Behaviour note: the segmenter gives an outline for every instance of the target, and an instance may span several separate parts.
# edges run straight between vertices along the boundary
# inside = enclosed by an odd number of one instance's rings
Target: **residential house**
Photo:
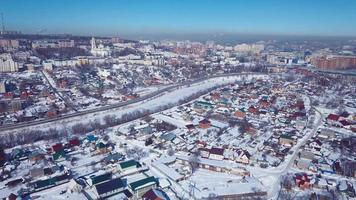
[[[302,151],[298,153],[298,157],[301,159],[313,160],[315,155],[314,154],[313,152],[306,150],[302,150]]]
[[[236,153],[235,157],[235,161],[241,163],[245,164],[249,164],[251,156],[251,154],[246,150],[238,150]]]
[[[33,152],[32,150],[28,156],[28,160],[31,162],[37,162],[45,159],[45,153],[41,152],[43,151],[38,150],[34,150]]]
[[[248,108],[248,112],[254,114],[254,115],[258,115],[259,113],[259,109],[253,106],[251,106]]]
[[[210,154],[210,149],[204,148],[199,148],[198,151],[201,157],[205,158],[209,158]]]
[[[279,139],[279,144],[284,145],[290,147],[294,145],[295,143],[295,141],[291,136],[287,135],[281,135]]]
[[[162,134],[160,137],[160,139],[164,142],[168,142],[173,141],[176,137],[176,135],[172,132],[167,132],[169,133]]]
[[[42,190],[58,185],[68,182],[69,182],[70,178],[71,178],[69,174],[67,173],[57,176],[53,177],[49,177],[46,179],[44,179],[32,182],[30,185],[31,185],[34,191],[38,191]]]
[[[224,158],[224,149],[222,148],[216,148],[214,147],[210,149],[209,154],[210,152],[209,157],[210,159],[219,160],[223,160]]]
[[[211,127],[211,123],[210,120],[206,119],[202,119],[204,120],[199,121],[199,127],[203,129],[207,129]]]
[[[38,191],[41,190],[49,188],[55,186],[55,179],[53,178],[46,178],[48,179],[40,180],[36,181],[32,183],[34,190]]]
[[[149,177],[147,177],[140,180],[138,180],[129,184],[129,186],[133,192],[134,193],[134,197],[138,199],[141,199],[144,194],[151,189],[155,189],[158,184],[158,182],[155,177],[151,176]]]
[[[299,159],[295,161],[296,167],[297,167],[302,170],[309,170],[311,164],[311,160],[305,159]]]
[[[101,142],[97,143],[95,147],[96,147],[95,153],[96,152],[98,154],[103,154],[111,151],[112,149],[110,144],[108,143]]]
[[[161,190],[157,189],[152,189],[148,190],[142,197],[142,200],[169,200],[169,198],[166,193]]]
[[[16,195],[12,193],[5,199],[8,200],[14,200],[18,199],[17,195]]]
[[[124,181],[120,178],[117,178],[95,185],[95,189],[97,196],[96,200],[97,199],[104,199],[108,197],[112,196],[119,193],[123,191],[125,187],[125,185]]]
[[[296,184],[299,188],[303,189],[307,189],[310,188],[311,184],[311,181],[307,174],[303,173],[301,174],[296,174],[295,179]]]
[[[223,160],[217,160],[207,159],[199,157],[197,160],[198,166],[200,168],[214,171],[219,172],[225,172],[237,175],[244,176],[249,176],[249,172],[246,170],[241,168],[229,167],[231,166],[225,162],[227,161]],[[181,156],[177,156],[177,162],[185,165],[189,165],[191,164],[190,157],[188,156],[183,156],[179,155]]]
[[[38,167],[40,168],[34,168],[30,170],[30,175],[32,179],[36,179],[35,178],[44,176],[44,171],[43,167]]]
[[[203,110],[212,109],[214,106],[214,104],[210,103],[211,102],[201,101],[197,101],[194,103],[194,107],[200,109],[205,109]]]
[[[334,131],[330,129],[321,129],[319,135],[318,133],[318,138],[322,139],[329,140],[335,139],[336,135],[335,131]]]
[[[129,171],[133,171],[142,166],[141,165],[141,164],[135,160],[129,160],[121,162],[120,162],[118,166],[119,166],[119,170],[122,172]]]
[[[245,116],[246,115],[245,112],[241,111],[242,110],[238,110],[234,113],[235,114],[233,115],[239,119],[243,119]]]
[[[183,175],[179,173],[173,168],[172,168],[165,164],[160,162],[155,162],[154,161],[153,166],[162,173],[164,174],[170,179],[176,182],[180,181],[184,179],[184,175]]]
[[[186,127],[188,131],[189,132],[193,132],[195,130],[195,126],[193,124],[189,124],[187,125],[186,126]]]
[[[94,135],[91,134],[86,136],[86,140],[90,143],[95,143],[98,139],[99,138]]]
[[[21,161],[24,160],[28,159],[27,158],[27,154],[29,153],[26,153],[23,149],[17,148],[16,148],[12,150],[10,154],[10,159],[13,160],[17,159]]]
[[[70,140],[69,141],[69,146],[72,147],[79,146],[80,144],[80,140],[78,138],[74,138]]]
[[[314,150],[319,152],[320,151],[322,146],[322,142],[320,140],[316,139],[308,145]]]
[[[337,126],[341,126],[339,122],[340,116],[335,114],[329,114],[327,118],[326,119],[327,123],[330,125]]]
[[[115,154],[110,154],[102,160],[105,162],[103,163],[110,164],[116,163],[125,159],[125,156],[123,154],[119,153],[113,153]]]
[[[91,186],[99,184],[103,182],[107,182],[107,181],[111,180],[112,176],[112,173],[110,172],[106,172],[108,173],[104,173],[100,175],[94,175],[92,176],[88,179],[87,180],[88,185]]]
[[[58,143],[52,146],[52,151],[57,153],[58,152],[64,149],[63,144],[62,143]]]
[[[64,150],[60,150],[62,151],[56,152],[52,155],[53,160],[57,162],[60,162],[65,160],[66,158],[66,152]]]
[[[343,119],[338,122],[342,125],[341,126],[347,129],[350,129],[352,124],[351,122],[345,119]]]

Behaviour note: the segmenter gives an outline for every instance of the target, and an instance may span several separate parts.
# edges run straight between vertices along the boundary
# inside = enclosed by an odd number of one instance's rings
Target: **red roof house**
[[[63,146],[62,143],[58,143],[54,145],[53,144],[52,148],[54,152],[58,152],[62,150],[63,150]]]

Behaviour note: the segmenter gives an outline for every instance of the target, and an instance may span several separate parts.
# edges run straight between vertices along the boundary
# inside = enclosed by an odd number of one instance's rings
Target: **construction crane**
[[[1,14],[2,28],[2,33],[5,33],[5,30],[4,17],[2,12]]]

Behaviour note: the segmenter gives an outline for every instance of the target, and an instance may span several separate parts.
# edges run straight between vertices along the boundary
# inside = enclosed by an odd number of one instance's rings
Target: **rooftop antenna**
[[[5,31],[4,18],[3,13],[1,13],[2,29],[3,34]]]

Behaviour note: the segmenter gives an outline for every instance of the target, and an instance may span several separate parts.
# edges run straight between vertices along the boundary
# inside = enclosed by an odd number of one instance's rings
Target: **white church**
[[[111,55],[111,51],[110,47],[104,47],[104,45],[102,44],[97,45],[94,36],[91,40],[91,51],[90,51],[92,55],[99,57],[107,57]]]

